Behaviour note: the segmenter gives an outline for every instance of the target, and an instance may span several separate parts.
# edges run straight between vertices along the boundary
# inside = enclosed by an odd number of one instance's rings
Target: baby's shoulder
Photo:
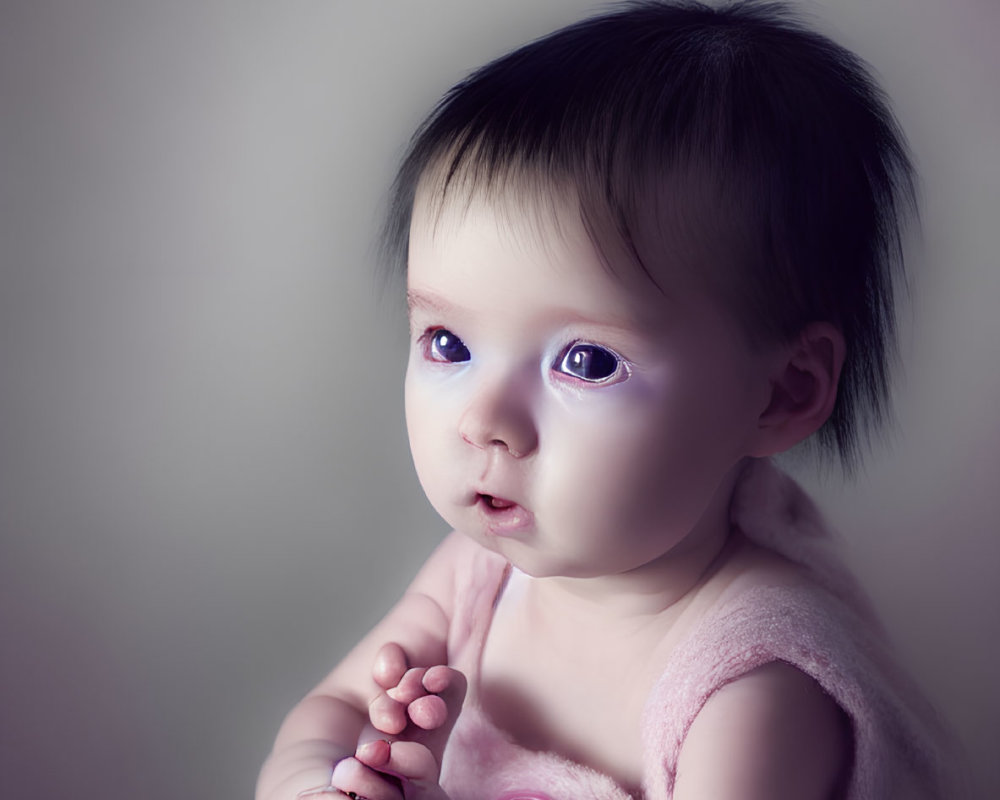
[[[760,798],[831,796],[849,766],[851,747],[850,727],[842,708],[809,675],[784,662],[771,662],[758,667],[721,686],[707,700],[691,722],[677,759],[675,796],[692,796]]]
[[[464,572],[470,569],[490,570],[503,568],[504,560],[499,556],[487,550],[467,536],[457,531],[452,531],[440,542],[427,559],[416,576],[415,585],[420,585],[429,581],[437,582],[444,578],[450,579],[454,574]]]
[[[658,730],[658,766],[676,780],[676,796],[711,796],[772,797],[775,784],[787,787],[790,793],[779,796],[817,796],[832,789],[850,757],[851,739],[842,704],[824,688],[825,673],[814,668],[816,664],[834,664],[840,656],[827,612],[836,603],[809,569],[768,549],[745,540],[734,547],[695,601],[683,635],[672,647],[645,709],[645,727]]]
[[[710,578],[699,591],[695,604],[697,616],[714,614],[721,607],[749,593],[763,589],[782,589],[809,592],[818,587],[816,577],[809,568],[765,547],[759,545],[742,536],[730,548]]]
[[[466,535],[453,531],[438,545],[422,567],[411,585],[411,589],[434,599],[450,619],[462,606],[469,603],[469,592],[490,594],[486,599],[490,603],[502,584],[504,574],[508,567],[506,560],[483,547]]]

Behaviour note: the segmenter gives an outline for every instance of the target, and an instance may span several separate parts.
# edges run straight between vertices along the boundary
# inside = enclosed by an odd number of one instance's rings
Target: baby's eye
[[[442,328],[431,332],[428,347],[428,353],[431,360],[440,362],[455,363],[469,361],[471,356],[468,349],[461,339],[450,331]]]
[[[607,349],[597,345],[581,342],[577,342],[569,346],[557,360],[556,370],[584,381],[594,383],[605,383],[616,382],[614,378],[623,379],[628,375],[625,363],[618,355]]]

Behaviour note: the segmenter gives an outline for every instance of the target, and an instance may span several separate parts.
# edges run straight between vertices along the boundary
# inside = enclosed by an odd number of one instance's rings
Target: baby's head
[[[536,219],[543,236],[564,220],[581,224],[608,272],[632,285],[641,276],[643,291],[676,299],[690,290],[716,297],[753,349],[791,343],[819,322],[842,335],[844,360],[833,410],[817,433],[818,443],[850,469],[888,412],[888,368],[894,352],[893,285],[901,274],[901,227],[913,204],[913,175],[901,133],[862,61],[833,42],[802,27],[781,3],[738,3],[717,9],[690,2],[636,2],[557,31],[487,65],[450,90],[415,136],[396,180],[384,241],[389,262],[405,270],[413,215],[436,220],[450,208],[486,203],[503,217]]]

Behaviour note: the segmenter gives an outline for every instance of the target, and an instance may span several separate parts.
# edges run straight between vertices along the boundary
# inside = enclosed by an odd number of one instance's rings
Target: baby
[[[825,550],[823,523],[809,499],[767,459],[808,439],[851,471],[887,412],[888,368],[893,348],[893,285],[901,268],[901,229],[913,201],[912,172],[901,134],[864,65],[844,49],[805,28],[780,4],[737,3],[718,10],[690,2],[639,2],[560,30],[482,68],[450,91],[416,134],[397,178],[385,236],[387,257],[406,271],[412,337],[406,381],[406,417],[417,475],[432,505],[454,530],[430,557],[401,601],[287,717],[259,779],[257,800],[339,796],[377,800],[560,800],[940,797],[945,790],[932,723],[881,645],[881,636],[852,582]]]

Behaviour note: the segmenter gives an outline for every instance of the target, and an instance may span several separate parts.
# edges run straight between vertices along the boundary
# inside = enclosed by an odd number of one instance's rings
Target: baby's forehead
[[[573,261],[573,256],[591,261],[604,260],[581,218],[578,204],[568,195],[529,190],[507,189],[501,192],[491,188],[461,186],[445,192],[418,192],[413,205],[410,234],[410,262],[429,251],[439,254],[460,247],[465,248],[471,262],[475,260],[477,245],[507,251],[511,258],[528,257],[540,263]]]
[[[487,179],[478,178],[467,170],[444,174],[445,170],[440,167],[428,170],[420,181],[414,196],[411,218],[411,230],[418,228],[434,236],[446,235],[472,220],[481,223],[491,219],[499,232],[512,237],[538,239],[537,243],[576,234],[580,215],[579,195],[570,184],[554,184],[527,174],[491,176]]]
[[[421,182],[414,198],[411,216],[411,241],[416,232],[437,242],[464,233],[471,226],[491,229],[511,246],[554,251],[591,249],[609,273],[640,292],[683,293],[705,288],[706,283],[719,284],[734,259],[730,242],[735,238],[716,221],[722,218],[732,221],[733,215],[718,214],[722,204],[713,192],[692,187],[690,179],[669,179],[643,197],[635,196],[632,209],[616,209],[608,199],[566,180],[529,175],[482,183],[463,176],[446,183],[433,174]]]
[[[562,292],[595,299],[625,318],[659,329],[665,318],[681,319],[701,309],[727,327],[738,325],[738,320],[705,277],[704,254],[670,230],[635,238],[636,251],[630,251],[623,236],[610,225],[589,222],[580,199],[570,188],[552,192],[534,185],[529,191],[468,189],[452,193],[418,192],[411,217],[409,285],[419,296],[428,286],[461,293],[460,283],[478,281],[480,269],[491,271],[500,299],[503,282],[522,280],[521,293],[533,293],[532,303],[559,307]],[[523,265],[556,276],[556,283],[524,279]]]

